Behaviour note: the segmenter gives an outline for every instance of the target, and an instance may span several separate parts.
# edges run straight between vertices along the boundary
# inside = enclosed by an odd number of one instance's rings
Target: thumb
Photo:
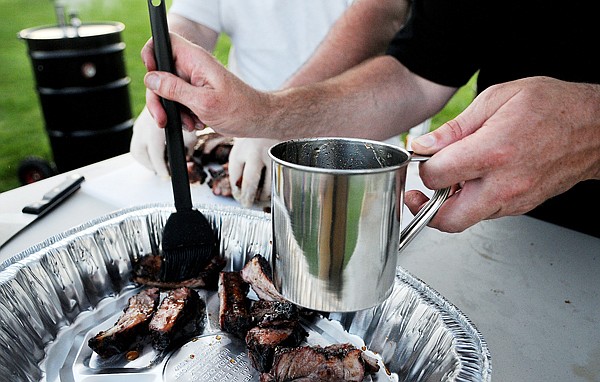
[[[194,87],[180,78],[170,73],[158,71],[147,72],[144,78],[144,83],[147,88],[162,98],[177,102],[185,106],[190,106],[185,104],[184,100],[193,99],[192,93],[194,89]]]
[[[471,134],[480,128],[488,117],[485,114],[476,99],[461,113],[453,119],[448,121],[430,133],[415,138],[411,143],[411,148],[417,153],[427,155],[431,155]]]

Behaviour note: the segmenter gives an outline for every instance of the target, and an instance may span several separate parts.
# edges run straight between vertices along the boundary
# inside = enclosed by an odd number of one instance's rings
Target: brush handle
[[[175,206],[177,211],[192,209],[192,204],[188,173],[187,168],[185,148],[183,137],[181,118],[178,104],[173,101],[161,98],[161,101],[167,115],[167,124],[165,129],[167,148],[167,152],[171,174],[171,180],[173,189]],[[148,0],[148,4],[152,34],[154,45],[154,52],[158,70],[176,74],[173,59],[164,0]]]

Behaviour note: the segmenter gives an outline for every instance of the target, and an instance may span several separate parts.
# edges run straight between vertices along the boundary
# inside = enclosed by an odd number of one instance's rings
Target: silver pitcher
[[[344,312],[361,310],[380,304],[391,292],[396,271],[398,251],[408,244],[429,221],[450,193],[449,189],[436,191],[430,201],[400,234],[407,166],[411,161],[426,160],[396,146],[375,141],[343,138],[313,138],[280,142],[269,149],[272,162],[273,279],[276,287],[285,298],[301,306],[319,311]]]

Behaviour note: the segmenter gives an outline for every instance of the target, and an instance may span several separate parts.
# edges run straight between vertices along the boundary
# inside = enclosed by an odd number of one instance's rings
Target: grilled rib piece
[[[149,323],[159,303],[160,295],[158,288],[148,288],[129,298],[127,306],[113,327],[105,331],[101,331],[95,336],[88,340],[88,346],[98,354],[102,358],[109,358],[123,353],[135,347],[141,342],[148,333],[148,329]]]
[[[273,358],[276,348],[281,346],[292,347],[299,346],[308,334],[299,323],[300,314],[298,308],[295,304],[288,302],[258,300],[253,303],[250,312],[253,322],[254,327],[248,331],[245,339],[248,350],[249,357],[254,368],[262,372],[268,372],[271,368],[273,362]]]
[[[161,303],[149,324],[149,330],[152,341],[152,345],[154,349],[160,352],[167,350],[179,345],[185,341],[202,332],[204,326],[205,304],[196,291],[187,287],[182,287],[176,289],[170,290]]]
[[[272,270],[267,260],[262,255],[256,255],[249,261],[248,261],[240,273],[244,281],[251,285],[252,288],[260,299],[271,301],[287,301],[276,289],[272,280]]]
[[[305,339],[308,334],[303,328],[298,321],[279,322],[279,326],[255,327],[251,328],[248,332],[245,339],[248,350],[249,357],[254,368],[261,372],[267,372],[272,368],[274,354],[279,347],[296,347]]]
[[[332,382],[355,381],[359,382],[363,380],[366,372],[372,372],[371,363],[366,364],[363,358],[363,352],[350,344],[335,344],[326,347],[314,346],[307,346],[292,348],[279,348],[275,353],[273,366],[270,372],[261,374],[261,382],[302,381],[306,382],[315,381],[328,381]]]
[[[176,282],[164,282],[159,279],[159,274],[162,262],[162,256],[156,255],[146,255],[139,260],[134,266],[133,271],[133,281],[139,284],[150,286],[154,286],[166,289],[173,289],[185,286],[191,288],[202,288],[212,290],[217,290],[217,285],[219,272],[223,269],[226,263],[226,259],[220,256],[214,256],[202,272],[193,278]]]
[[[252,325],[252,318],[250,315],[250,301],[247,297],[249,286],[242,278],[239,272],[221,272],[219,276],[218,288],[218,292],[220,303],[219,318],[220,328],[226,332],[233,334],[243,340]]]
[[[265,327],[270,327],[283,325],[287,325],[291,321],[298,321],[300,317],[300,311],[298,306],[288,301],[283,302],[277,301],[258,300],[253,303],[250,310],[250,314],[253,320],[253,324],[256,326]]]

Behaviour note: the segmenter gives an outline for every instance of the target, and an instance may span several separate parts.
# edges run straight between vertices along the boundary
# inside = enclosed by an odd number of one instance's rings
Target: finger
[[[132,143],[130,146],[130,152],[133,157],[143,166],[149,170],[155,173],[155,170],[150,159],[148,152],[145,145],[140,145],[134,144],[133,145],[134,141],[132,137]]]
[[[166,126],[167,119],[166,112],[165,112],[159,97],[152,91],[147,89],[146,92],[146,104],[147,108],[158,127],[163,128]]]
[[[409,208],[411,214],[416,215],[421,208],[429,201],[429,198],[422,192],[418,190],[409,190],[405,192],[404,204]]]
[[[192,82],[190,76],[195,73],[194,69],[199,66],[202,68],[202,72],[211,72],[215,70],[219,71],[224,69],[223,64],[211,53],[202,47],[193,43],[179,35],[173,32],[170,32],[173,56],[178,76],[182,78],[187,82]]]
[[[182,124],[185,130],[192,132],[196,130],[200,130],[204,128],[203,124],[199,120],[189,109],[183,105],[179,104],[181,119]]]
[[[157,71],[147,73],[144,78],[144,82],[147,88],[158,96],[185,105],[197,97],[202,97],[203,88],[193,86],[181,78],[169,73]],[[157,116],[153,114],[156,120]]]
[[[230,183],[231,185],[232,195],[239,203],[241,196],[241,179],[243,171],[244,165],[244,161],[240,158],[238,158],[239,154],[236,148],[237,146],[234,144],[230,153],[229,158],[228,168]]]
[[[245,207],[249,207],[253,205],[257,197],[258,186],[261,178],[262,171],[264,167],[262,161],[251,161],[246,163],[244,167],[244,172],[242,178],[242,182],[240,199],[240,203]]]
[[[150,38],[143,47],[141,51],[141,57],[143,62],[145,66],[148,71],[152,71],[157,70],[154,53],[154,47],[152,38]]]
[[[264,167],[264,179],[262,187],[260,192],[259,199],[261,201],[266,201],[270,200],[271,194],[271,186],[272,182],[271,175],[271,167],[268,165]]]
[[[164,150],[165,144],[164,131],[157,127],[147,108],[144,108],[135,121],[133,129],[133,134],[130,145],[130,151],[133,157],[141,164],[145,167],[161,176],[165,175],[166,168],[162,170],[159,165],[158,169],[154,158],[156,150]],[[164,159],[162,159],[163,167],[166,167],[164,163]]]
[[[494,194],[485,189],[487,186],[482,180],[473,180],[475,181],[466,182],[460,190],[454,193],[445,201],[429,223],[429,226],[440,230],[446,232],[454,233],[461,232],[481,221],[494,217],[500,211],[500,204]]]
[[[150,142],[148,149],[148,154],[152,165],[157,175],[163,178],[169,178],[169,173],[167,165],[165,153],[166,147],[164,136],[164,130],[157,127],[152,128],[157,130],[159,134],[155,135],[153,142]],[[161,135],[163,138],[159,139]]]
[[[183,136],[184,144],[186,152],[186,156],[192,156],[196,145],[198,141],[198,138],[195,132],[196,131],[189,131],[183,130]]]
[[[493,182],[498,170],[504,168],[514,162],[515,154],[515,148],[506,141],[512,138],[498,135],[497,131],[505,131],[504,121],[491,121],[472,134],[442,149],[425,162],[421,163],[419,167],[419,174],[425,186],[430,189],[440,189],[464,182],[490,177]]]
[[[459,141],[472,134],[484,124],[488,116],[484,108],[485,100],[480,101],[476,99],[461,113],[453,119],[445,123],[433,131],[416,138],[411,143],[411,148],[417,153],[425,155],[431,155],[452,144]]]

